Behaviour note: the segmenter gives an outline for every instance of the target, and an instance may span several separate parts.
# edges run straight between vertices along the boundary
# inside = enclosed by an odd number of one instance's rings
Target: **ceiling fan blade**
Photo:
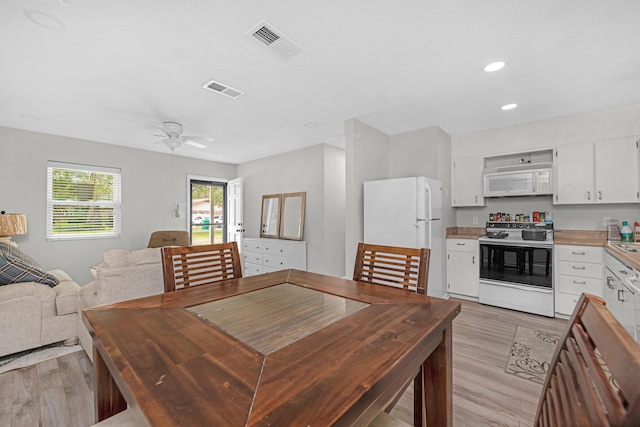
[[[205,148],[208,146],[203,144],[202,144],[192,141],[188,139],[182,139],[183,142],[189,145],[199,148]]]
[[[207,136],[189,136],[185,135],[181,137],[186,140],[197,141],[210,142],[210,143],[214,141],[215,140],[211,137]]]

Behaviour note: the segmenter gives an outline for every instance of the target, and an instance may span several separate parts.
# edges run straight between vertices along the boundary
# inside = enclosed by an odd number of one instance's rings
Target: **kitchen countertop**
[[[477,239],[477,238],[486,234],[486,227],[448,227],[446,230],[446,238],[472,239]]]
[[[640,253],[627,252],[607,242],[604,246],[604,248],[617,258],[622,261],[629,266],[637,270],[640,270]]]
[[[607,242],[607,235],[606,231],[578,230],[554,230],[554,244],[567,245],[594,246],[604,246]]]

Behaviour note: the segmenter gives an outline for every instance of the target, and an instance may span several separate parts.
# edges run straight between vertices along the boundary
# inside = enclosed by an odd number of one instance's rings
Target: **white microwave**
[[[496,172],[484,174],[484,197],[526,196],[527,195],[548,195],[552,194],[551,169],[537,169],[531,170],[512,172]]]

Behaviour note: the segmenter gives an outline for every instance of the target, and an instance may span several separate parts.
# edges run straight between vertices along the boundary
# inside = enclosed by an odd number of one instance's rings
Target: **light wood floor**
[[[531,381],[506,373],[505,370],[517,325],[533,328],[539,328],[561,334],[566,324],[566,320],[551,318],[488,306],[462,300],[462,310],[453,323],[453,426],[510,426],[517,427],[532,426],[542,386]],[[391,413],[398,418],[411,424],[413,423],[413,389],[409,387]]]
[[[533,382],[508,374],[504,371],[517,325],[544,329],[561,334],[566,320],[554,319],[486,306],[462,300],[462,313],[454,320],[453,339],[454,426],[531,426],[542,386]],[[86,427],[93,424],[92,366],[84,352],[78,352],[26,368],[8,372],[0,375],[0,426]],[[410,386],[391,413],[397,417],[412,424],[412,389]]]

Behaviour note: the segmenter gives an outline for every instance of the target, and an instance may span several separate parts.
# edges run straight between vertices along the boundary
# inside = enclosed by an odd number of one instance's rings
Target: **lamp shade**
[[[27,226],[26,215],[20,214],[6,213],[2,212],[0,215],[0,236],[5,236],[22,235],[27,233]]]

